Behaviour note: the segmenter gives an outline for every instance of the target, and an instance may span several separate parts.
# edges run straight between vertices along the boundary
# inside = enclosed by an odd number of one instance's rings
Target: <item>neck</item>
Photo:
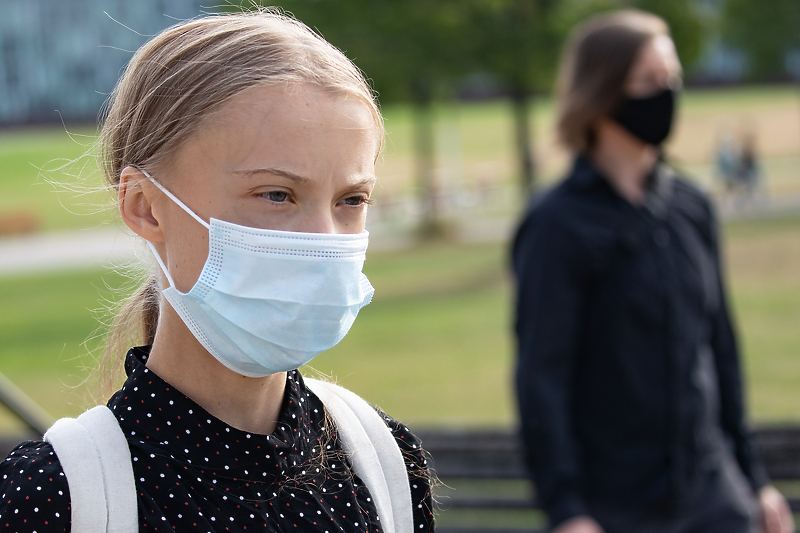
[[[659,148],[647,144],[632,135],[620,125],[609,119],[601,119],[596,128],[596,135],[597,143],[590,155],[591,162],[598,168],[618,194],[635,206],[643,205],[645,193],[647,176],[652,170],[659,156]]]
[[[146,366],[160,377],[194,401],[212,415],[233,427],[250,433],[271,434],[277,426],[285,390],[286,373],[282,372],[259,378],[246,377],[230,370],[214,358],[194,337],[168,302],[163,301],[157,333]]]

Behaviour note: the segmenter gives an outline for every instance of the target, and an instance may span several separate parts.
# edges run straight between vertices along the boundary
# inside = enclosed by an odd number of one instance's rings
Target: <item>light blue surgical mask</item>
[[[260,377],[297,368],[307,363],[320,353],[336,345],[348,332],[361,308],[371,301],[374,290],[362,270],[368,243],[368,232],[356,234],[327,234],[292,232],[253,228],[213,219],[208,224],[147,173],[141,171],[168,197],[209,230],[209,254],[198,280],[188,293],[178,291],[166,266],[151,243],[151,248],[170,285],[163,294],[199,342],[224,366],[244,376]]]

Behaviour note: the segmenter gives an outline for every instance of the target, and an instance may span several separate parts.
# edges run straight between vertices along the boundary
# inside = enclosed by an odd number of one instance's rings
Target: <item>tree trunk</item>
[[[515,137],[519,167],[520,185],[525,198],[532,191],[535,178],[535,165],[533,153],[531,149],[532,136],[530,124],[530,111],[533,98],[529,92],[523,89],[514,89],[512,96],[515,130]]]
[[[421,223],[421,234],[426,237],[437,236],[440,232],[440,217],[439,192],[435,174],[435,144],[434,121],[432,106],[432,96],[428,83],[418,80],[414,85],[413,117],[415,170],[422,216]]]

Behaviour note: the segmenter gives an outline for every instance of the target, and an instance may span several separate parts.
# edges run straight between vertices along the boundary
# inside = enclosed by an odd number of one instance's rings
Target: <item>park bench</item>
[[[32,212],[21,210],[7,212],[0,212],[0,236],[19,235],[33,233],[39,230],[41,223],[38,216]]]
[[[544,527],[544,515],[535,505],[533,495],[527,479],[519,442],[515,432],[508,430],[449,430],[445,431],[417,431],[424,448],[433,456],[433,467],[442,484],[436,490],[440,513],[438,533],[530,533]],[[756,429],[755,436],[772,480],[787,496],[794,513],[800,512],[800,426],[764,426]]]

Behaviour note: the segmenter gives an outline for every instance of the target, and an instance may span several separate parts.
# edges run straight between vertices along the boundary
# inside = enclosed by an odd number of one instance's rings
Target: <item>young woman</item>
[[[667,26],[662,19],[642,12],[625,11],[596,16],[574,30],[562,61],[558,126],[562,141],[577,155],[571,172],[558,187],[534,203],[517,233],[513,252],[514,268],[518,279],[517,330],[519,354],[517,384],[523,439],[538,497],[547,512],[554,533],[741,533],[757,531],[760,521],[768,533],[787,533],[794,528],[785,500],[768,482],[745,425],[738,356],[721,279],[716,225],[708,199],[662,160],[661,146],[670,132],[682,71]]]
[[[116,189],[123,223],[149,243],[158,267],[116,322],[117,334],[133,319],[138,325],[145,345],[130,350],[125,359],[126,383],[107,403],[75,420],[58,421],[41,442],[24,442],[0,465],[0,529],[7,531],[313,531],[382,532],[433,531],[428,471],[418,440],[400,423],[368,407],[356,396],[335,386],[304,379],[296,369],[341,340],[361,308],[371,300],[372,288],[361,271],[368,240],[365,230],[366,210],[375,181],[375,161],[382,144],[382,120],[371,91],[358,69],[346,57],[299,22],[271,12],[201,18],[166,29],[137,51],[113,93],[100,140],[107,181]]]

